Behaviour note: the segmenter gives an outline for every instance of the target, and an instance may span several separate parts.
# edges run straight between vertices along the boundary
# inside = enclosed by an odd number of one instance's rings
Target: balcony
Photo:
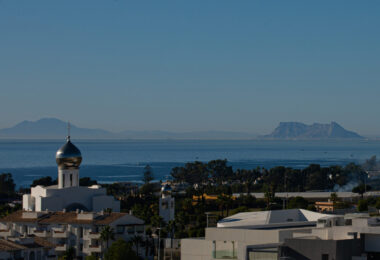
[[[32,234],[38,237],[40,237],[45,238],[50,236],[50,231],[44,230],[35,229],[31,231]]]
[[[0,232],[0,237],[5,237],[12,236],[12,230],[8,229],[1,229]]]
[[[90,246],[83,249],[83,251],[85,251],[87,253],[101,253],[103,251],[103,247],[100,245],[90,245]]]
[[[89,239],[100,239],[100,233],[98,232],[89,232],[85,237]]]
[[[57,244],[55,248],[56,251],[66,251],[67,249],[67,245],[65,244]]]
[[[53,230],[52,235],[53,238],[68,238],[68,231],[57,230]]]

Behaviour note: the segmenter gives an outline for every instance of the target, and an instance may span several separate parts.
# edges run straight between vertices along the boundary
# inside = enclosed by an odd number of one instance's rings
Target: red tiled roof
[[[108,214],[100,215],[91,220],[81,219],[77,219],[78,213],[74,212],[49,212],[43,215],[38,218],[23,218],[23,212],[24,211],[20,210],[0,219],[0,222],[14,222],[18,223],[31,222],[37,222],[41,224],[51,224],[55,223],[66,224],[87,224],[104,225],[108,225],[120,218],[129,215],[126,213],[119,213],[115,212]],[[142,220],[141,220],[132,216],[137,222],[141,222],[135,224],[143,224]]]

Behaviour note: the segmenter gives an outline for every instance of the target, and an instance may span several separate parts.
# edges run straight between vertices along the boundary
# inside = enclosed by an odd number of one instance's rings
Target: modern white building
[[[161,192],[161,196],[159,200],[159,214],[167,224],[170,221],[174,220],[175,216],[175,201],[174,197],[171,196],[172,189],[170,185],[166,184],[162,187]]]
[[[107,196],[106,189],[102,188],[98,185],[94,185],[90,187],[85,187],[79,186],[79,170],[82,159],[81,153],[77,147],[70,141],[70,136],[67,136],[67,142],[56,152],[56,160],[58,167],[58,185],[48,186],[49,187],[38,186],[31,188],[31,194],[27,194],[23,196],[23,210],[28,211],[34,211],[38,212],[43,211],[60,211],[64,210],[68,211],[72,211],[77,209],[87,211],[100,212],[100,211],[108,208],[115,212],[120,212],[120,202],[116,200],[111,196]]]
[[[224,259],[236,259],[243,260],[250,259],[277,259],[278,255],[277,248],[278,244],[283,242],[287,238],[291,238],[294,232],[303,233],[308,232],[317,225],[318,219],[331,216],[328,215],[300,209],[291,209],[287,210],[282,210],[240,213],[233,215],[222,220],[218,223],[216,228],[206,228],[205,238],[190,238],[181,240],[181,260],[201,260]],[[257,246],[265,246],[257,250]],[[263,258],[259,256],[264,254]]]

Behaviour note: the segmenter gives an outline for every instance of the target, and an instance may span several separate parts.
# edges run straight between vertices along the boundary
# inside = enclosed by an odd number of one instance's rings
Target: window
[[[136,232],[139,233],[143,233],[144,231],[144,226],[143,225],[139,225],[134,228],[136,228]]]
[[[126,228],[128,229],[127,230],[128,234],[134,234],[134,226],[130,226]]]
[[[125,230],[124,226],[120,226],[118,225],[116,229],[118,234],[122,234],[126,231]]]
[[[73,186],[73,176],[74,175],[70,174],[70,186]]]
[[[65,187],[65,176],[66,175],[62,174],[62,187]]]
[[[329,260],[329,255],[327,254],[322,254],[322,260]]]

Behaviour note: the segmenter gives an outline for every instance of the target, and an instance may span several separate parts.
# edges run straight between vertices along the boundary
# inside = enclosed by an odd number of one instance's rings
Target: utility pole
[[[157,229],[159,230],[158,243],[158,260],[160,260],[160,240],[161,226]]]

